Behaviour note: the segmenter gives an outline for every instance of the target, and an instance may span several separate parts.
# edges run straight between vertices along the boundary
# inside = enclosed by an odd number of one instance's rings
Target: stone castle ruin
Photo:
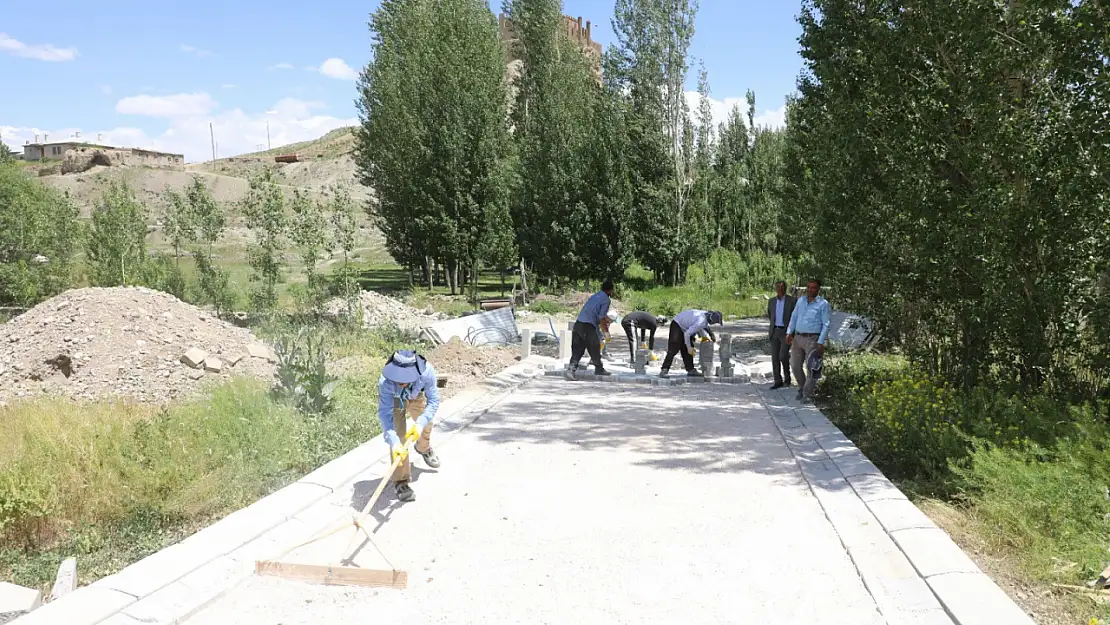
[[[602,45],[592,40],[592,24],[588,20],[583,23],[583,17],[574,18],[564,15],[563,22],[567,34],[571,41],[578,43],[593,65],[595,73],[600,82],[601,76],[601,69]],[[510,74],[514,78],[518,75],[522,64],[519,47],[519,38],[511,20],[503,14],[498,14],[500,36],[507,45]]]

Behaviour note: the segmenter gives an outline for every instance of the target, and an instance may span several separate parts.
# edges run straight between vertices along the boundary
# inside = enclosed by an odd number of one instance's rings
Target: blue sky
[[[219,157],[252,151],[265,142],[268,121],[272,146],[313,138],[333,128],[356,122],[354,74],[370,57],[370,38],[366,23],[378,1],[325,0],[318,2],[280,2],[195,0],[182,4],[127,0],[94,3],[59,0],[48,3],[8,3],[0,22],[0,75],[11,90],[0,102],[0,136],[13,148],[47,134],[51,141],[78,135],[86,140],[184,153],[189,161],[210,159],[209,123],[214,127]],[[759,123],[781,125],[784,96],[793,92],[801,61],[797,49],[797,1],[702,0],[690,53],[708,69],[716,115],[721,115],[750,88],[756,92]],[[614,42],[610,21],[614,0],[564,0],[564,14],[592,21],[594,39],[607,47]],[[696,89],[696,70],[691,69],[687,88]],[[495,12],[500,10],[500,0],[492,0]]]

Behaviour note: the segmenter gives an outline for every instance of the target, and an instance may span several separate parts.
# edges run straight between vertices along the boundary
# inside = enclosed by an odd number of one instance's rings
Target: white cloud
[[[216,55],[212,52],[207,50],[201,49],[191,45],[185,44],[180,45],[180,50],[186,53],[193,54],[199,57],[211,57]]]
[[[355,80],[358,75],[356,71],[349,66],[342,59],[333,57],[324,61],[318,69],[320,73],[331,78],[342,80]]]
[[[734,106],[739,106],[743,119],[747,124],[747,102],[745,97],[729,98],[719,100],[709,97],[714,130],[722,123],[727,120]],[[773,129],[785,128],[785,116],[786,108],[785,104],[779,108],[772,110],[764,110],[760,113],[757,107],[757,113],[754,117],[754,122],[757,127],[767,127]],[[689,109],[697,125],[696,115],[700,102],[700,94],[696,91],[686,91],[685,95]]]
[[[271,67],[271,69],[290,70],[294,69],[294,67],[291,63],[279,63]]]
[[[206,114],[213,110],[218,104],[209,94],[202,92],[196,93],[186,93],[164,96],[139,95],[123,98],[116,105],[116,111],[125,114],[141,115],[153,117],[171,118]]]
[[[16,56],[44,61],[73,61],[78,55],[77,48],[58,48],[51,44],[42,44],[28,45],[0,31],[0,51],[6,52]]]
[[[259,144],[266,144],[268,122],[271,145],[276,146],[318,138],[328,131],[358,122],[352,119],[342,119],[320,113],[326,107],[323,103],[287,98],[278,102],[263,112],[249,113],[239,109],[221,111],[213,115],[198,114],[185,114],[171,118],[163,132],[152,135],[132,126],[101,130],[73,128],[47,129],[0,126],[0,135],[5,143],[16,150],[21,150],[25,142],[34,140],[37,132],[40,141],[46,133],[52,141],[72,137],[75,132],[81,132],[80,139],[93,142],[99,141],[104,144],[122,147],[136,147],[184,154],[188,163],[211,159],[212,151],[208,127],[211,122],[217,146],[217,157],[221,158],[256,151]]]

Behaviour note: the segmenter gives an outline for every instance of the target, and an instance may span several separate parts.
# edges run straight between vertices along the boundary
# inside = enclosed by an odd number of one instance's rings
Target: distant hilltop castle
[[[601,74],[602,45],[592,40],[591,34],[592,26],[590,21],[585,21],[584,26],[582,17],[574,18],[564,15],[563,19],[568,37],[573,41],[577,42],[592,62],[596,75],[600,81]],[[521,61],[517,43],[519,39],[516,33],[511,20],[503,14],[499,14],[499,27],[501,38],[507,43],[508,55],[508,63],[512,74],[517,74],[521,65]]]

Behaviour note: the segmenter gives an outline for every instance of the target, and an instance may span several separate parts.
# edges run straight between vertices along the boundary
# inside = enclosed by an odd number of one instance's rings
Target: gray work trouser
[[[783,327],[777,327],[772,330],[770,338],[770,345],[774,380],[776,385],[784,384],[789,385],[791,381],[790,364],[790,346],[785,342],[786,329]]]
[[[804,398],[812,398],[814,391],[815,381],[811,376],[807,376],[805,371],[807,366],[810,354],[816,350],[818,337],[816,334],[806,336],[795,334],[791,345],[790,360],[793,372]]]

